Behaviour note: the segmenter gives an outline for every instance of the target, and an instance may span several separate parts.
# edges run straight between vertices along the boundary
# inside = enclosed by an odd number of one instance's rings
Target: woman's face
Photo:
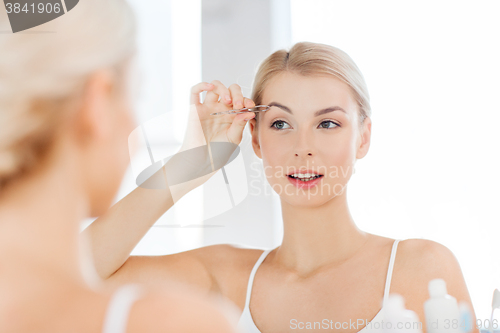
[[[285,200],[291,204],[313,206],[320,205],[342,193],[352,173],[356,159],[362,158],[368,151],[371,127],[370,119],[366,118],[362,126],[359,126],[358,105],[352,95],[351,87],[334,77],[320,76],[306,76],[285,72],[276,76],[268,83],[263,94],[261,105],[272,105],[270,110],[259,114],[258,125],[254,118],[250,122],[254,151],[262,159],[266,176],[273,189]],[[303,182],[288,176],[302,170],[309,170],[322,176],[310,182]]]
[[[95,104],[94,117],[96,138],[89,150],[91,155],[88,159],[90,162],[88,168],[91,172],[88,177],[91,202],[91,216],[98,216],[106,212],[117,193],[130,160],[128,148],[128,137],[136,126],[134,114],[132,109],[134,104],[134,93],[131,89],[134,85],[130,80],[135,78],[130,75],[136,70],[135,63],[130,63],[120,77],[113,79],[113,92],[105,93],[104,88],[97,93],[95,99],[101,102]]]

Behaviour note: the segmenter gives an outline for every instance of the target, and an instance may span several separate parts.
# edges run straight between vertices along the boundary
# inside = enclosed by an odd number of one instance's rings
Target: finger
[[[229,86],[229,90],[231,94],[232,104],[235,109],[239,109],[244,108],[244,103],[242,91],[240,86],[236,84],[231,84],[233,85]]]
[[[243,134],[243,131],[248,121],[249,120],[255,117],[255,113],[251,112],[247,113],[239,114],[234,118],[232,123],[229,129],[228,130],[227,135],[230,141],[235,144],[239,145],[241,142]]]
[[[200,93],[204,91],[208,91],[216,87],[212,84],[206,82],[202,82],[197,84],[191,88],[190,101],[191,104],[199,105],[200,104]]]
[[[231,104],[231,99],[229,90],[218,80],[215,80],[210,83],[216,87],[209,92],[207,94],[205,98],[204,103],[213,104],[218,102],[220,97],[222,102],[229,105]]]
[[[251,108],[255,107],[255,103],[253,102],[254,101],[248,98],[244,98],[244,106],[247,108]]]

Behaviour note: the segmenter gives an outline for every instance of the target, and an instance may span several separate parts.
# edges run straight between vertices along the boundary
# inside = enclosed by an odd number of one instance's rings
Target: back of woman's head
[[[254,80],[252,96],[252,100],[258,105],[262,104],[263,93],[269,81],[274,77],[281,73],[288,72],[306,76],[329,76],[334,77],[344,82],[351,88],[353,95],[359,106],[359,118],[361,124],[365,118],[371,116],[371,111],[368,90],[362,74],[352,59],[343,51],[335,47],[323,44],[308,42],[301,42],[295,44],[288,52],[285,50],[278,50],[265,59],[260,65]],[[256,113],[256,122],[258,125],[258,117],[259,113]]]
[[[102,69],[115,69],[118,74],[122,74],[126,69],[129,60],[135,52],[135,19],[131,8],[125,0],[84,0],[64,15],[37,28],[40,32],[29,31],[12,34],[1,34],[0,39],[0,192],[7,185],[29,173],[48,155],[54,144],[57,133],[64,121],[76,110],[86,82],[91,74]],[[0,31],[10,31],[8,18],[5,11],[0,11]]]

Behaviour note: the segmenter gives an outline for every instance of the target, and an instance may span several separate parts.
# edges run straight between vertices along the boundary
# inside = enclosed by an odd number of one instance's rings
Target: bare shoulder
[[[436,279],[442,279],[446,282],[447,292],[459,301],[465,301],[473,309],[470,297],[460,265],[456,257],[451,250],[444,245],[431,240],[421,239],[407,239],[399,242],[396,256],[390,293],[398,293],[404,297],[406,307],[416,312],[421,320],[424,318],[424,303],[429,298],[428,285],[431,280]]]
[[[469,297],[459,262],[451,250],[444,245],[431,240],[421,239],[408,239],[399,242],[397,254],[395,261],[394,273],[402,287],[412,285],[415,291],[428,297],[428,285],[429,281],[439,278],[446,281],[448,293],[458,299],[466,299]]]
[[[167,287],[162,287],[149,292],[140,300],[135,303],[131,310],[130,317],[128,323],[128,333],[150,332],[152,333],[175,332],[222,332],[224,333],[235,332],[235,326],[237,322],[237,313],[232,305],[222,300],[211,297],[207,297],[194,292],[181,284]]]
[[[415,279],[420,280],[425,279],[444,278],[451,277],[456,274],[461,272],[459,264],[457,259],[451,250],[444,245],[434,241],[425,239],[407,239],[399,242],[398,247],[396,260],[399,271],[407,273],[409,279]]]

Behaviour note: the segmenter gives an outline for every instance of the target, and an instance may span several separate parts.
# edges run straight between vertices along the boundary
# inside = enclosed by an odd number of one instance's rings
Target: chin
[[[279,192],[275,191],[283,201],[284,200],[291,205],[299,207],[315,207],[320,206],[337,197],[342,196],[345,191],[346,184],[335,183],[337,184],[325,184],[313,187],[305,190],[299,189],[292,185],[288,184],[284,185],[289,187],[285,190],[282,184],[276,184],[274,188],[283,189]]]
[[[286,201],[291,205],[298,207],[306,207],[311,208],[321,206],[327,202],[334,198],[334,196],[329,196],[318,194],[312,194],[304,193],[306,194],[290,195],[281,195],[281,199]]]
[[[99,202],[94,204],[91,208],[91,209],[90,213],[91,217],[98,217],[103,215],[108,211],[112,204],[112,200],[108,200],[104,202]]]

